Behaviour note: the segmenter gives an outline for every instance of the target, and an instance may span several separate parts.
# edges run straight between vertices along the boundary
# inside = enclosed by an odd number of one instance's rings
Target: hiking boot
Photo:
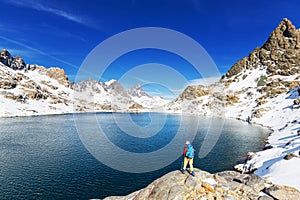
[[[187,171],[183,169],[179,170],[183,173],[181,174],[185,174],[186,172]]]
[[[191,173],[192,176],[195,176],[195,172],[193,170]]]

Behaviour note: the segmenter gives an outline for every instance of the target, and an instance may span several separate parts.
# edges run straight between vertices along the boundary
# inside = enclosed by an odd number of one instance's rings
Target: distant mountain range
[[[71,83],[65,73],[63,69],[57,68],[51,68],[47,69],[41,66],[29,64],[25,64],[24,60],[20,57],[12,57],[6,49],[3,49],[0,54],[0,103],[1,107],[0,112],[0,116],[4,117],[53,114],[57,114],[79,112],[112,111],[128,112],[151,111],[159,108],[169,102],[160,97],[152,97],[145,92],[140,85],[136,85],[127,91],[117,80],[111,80],[107,82],[102,82],[91,79],[77,83]]]

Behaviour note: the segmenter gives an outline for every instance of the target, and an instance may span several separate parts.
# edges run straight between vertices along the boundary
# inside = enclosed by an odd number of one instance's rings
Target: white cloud
[[[188,85],[202,85],[206,86],[210,85],[219,81],[221,77],[211,77],[207,78],[203,78],[191,80],[189,81]]]
[[[33,9],[39,11],[43,11],[54,15],[59,16],[71,21],[84,25],[92,27],[95,27],[89,22],[90,21],[85,19],[80,16],[67,12],[63,10],[58,9],[43,5],[38,1],[19,0],[12,0],[5,2],[7,3],[15,6]]]

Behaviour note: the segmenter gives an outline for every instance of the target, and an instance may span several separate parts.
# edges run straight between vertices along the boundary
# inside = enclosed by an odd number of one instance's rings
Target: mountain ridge
[[[107,82],[102,82],[90,79],[77,83],[70,82],[64,70],[56,67],[46,68],[45,67],[31,64],[25,64],[24,60],[20,57],[16,55],[16,60],[12,55],[4,48],[0,54],[0,103],[1,107],[0,112],[0,116],[4,117],[53,114],[57,114],[83,112],[105,112],[110,111],[133,112],[148,111],[169,102],[159,97],[152,97],[145,92],[140,85],[127,90],[116,80],[111,80]],[[23,64],[16,68],[14,63],[18,62],[21,60]]]

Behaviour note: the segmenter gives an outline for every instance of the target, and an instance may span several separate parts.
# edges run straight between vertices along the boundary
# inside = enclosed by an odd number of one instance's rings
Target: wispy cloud
[[[57,16],[62,17],[68,20],[87,26],[95,28],[95,26],[89,22],[91,21],[80,16],[70,13],[66,11],[48,6],[41,4],[42,3],[38,1],[24,0],[9,0],[4,2],[8,3],[8,4],[20,7],[28,8],[49,13]]]
[[[43,51],[30,46],[22,42],[5,37],[0,35],[0,39],[1,39],[7,42],[12,43],[19,46],[23,47],[33,52],[47,57],[60,62],[72,67],[78,69],[78,66],[75,65],[67,61],[63,60],[51,55],[48,55],[50,54]]]
[[[221,77],[210,77],[208,78],[203,78],[191,80],[189,81],[188,85],[202,85],[207,86],[212,84],[215,83],[220,80]]]

